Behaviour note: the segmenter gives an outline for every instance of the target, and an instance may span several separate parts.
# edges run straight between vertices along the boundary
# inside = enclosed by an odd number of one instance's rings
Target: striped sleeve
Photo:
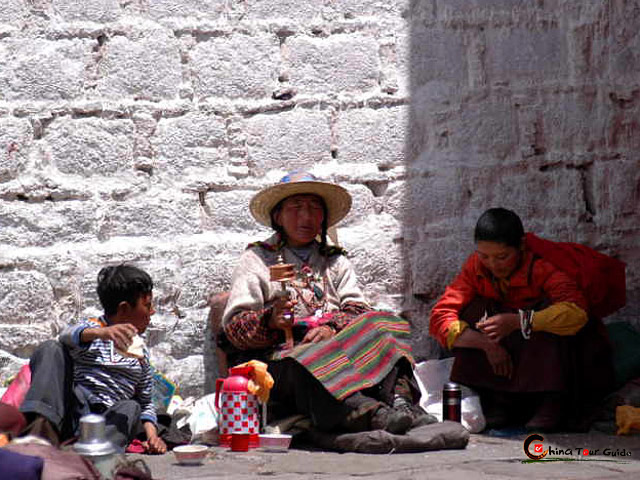
[[[142,370],[141,379],[137,387],[137,393],[136,398],[141,407],[140,421],[149,421],[157,425],[157,418],[155,406],[152,399],[152,393],[153,385],[151,368],[150,366],[148,353],[145,348],[145,359],[141,362]]]

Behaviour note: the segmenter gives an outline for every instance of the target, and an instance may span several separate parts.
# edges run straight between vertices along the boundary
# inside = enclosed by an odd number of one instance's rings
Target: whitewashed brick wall
[[[416,354],[422,358],[438,353],[426,335],[428,309],[472,248],[472,228],[481,211],[500,204],[517,210],[529,229],[552,239],[584,242],[628,262],[629,306],[616,317],[637,321],[640,302],[640,121],[640,8],[639,1],[375,0],[4,0],[0,9],[0,381],[11,375],[41,341],[53,337],[68,320],[100,312],[94,288],[97,271],[104,265],[129,260],[149,271],[155,280],[158,311],[147,337],[154,361],[190,395],[209,390],[217,374],[206,332],[207,296],[228,287],[232,270],[245,244],[269,234],[250,218],[247,205],[251,195],[289,170],[303,168],[344,185],[354,196],[354,209],[340,229],[340,239],[351,253],[365,290],[378,305],[407,310],[414,321]]]

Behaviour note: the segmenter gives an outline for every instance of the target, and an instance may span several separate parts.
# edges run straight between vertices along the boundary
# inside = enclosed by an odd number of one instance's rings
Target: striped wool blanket
[[[368,312],[359,316],[333,338],[322,342],[298,345],[293,350],[274,352],[273,361],[289,357],[295,359],[314,375],[336,399],[341,400],[354,393],[375,385],[382,381],[400,359],[405,358],[413,365],[412,349],[409,344],[410,328],[408,322],[388,312]]]

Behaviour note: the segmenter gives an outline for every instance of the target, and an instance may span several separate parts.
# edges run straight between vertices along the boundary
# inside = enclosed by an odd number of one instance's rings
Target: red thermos
[[[443,412],[443,421],[446,420],[461,422],[461,389],[459,385],[450,381],[444,385],[442,398]]]
[[[259,444],[259,432],[260,426],[258,398],[248,391],[248,383],[254,367],[234,367],[229,370],[229,378],[216,380],[215,406],[220,415],[219,421],[220,445],[226,447],[230,447],[232,433],[249,433],[249,448],[257,448]]]

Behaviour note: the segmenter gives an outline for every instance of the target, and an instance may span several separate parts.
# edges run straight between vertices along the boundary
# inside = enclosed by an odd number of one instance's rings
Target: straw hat
[[[327,224],[330,228],[344,218],[350,210],[352,202],[350,194],[344,188],[334,184],[321,181],[308,172],[291,172],[283,177],[277,184],[262,190],[253,197],[250,203],[250,210],[253,217],[260,223],[272,228],[270,215],[273,208],[282,200],[293,195],[304,194],[312,194],[320,196],[324,200],[328,213]]]

